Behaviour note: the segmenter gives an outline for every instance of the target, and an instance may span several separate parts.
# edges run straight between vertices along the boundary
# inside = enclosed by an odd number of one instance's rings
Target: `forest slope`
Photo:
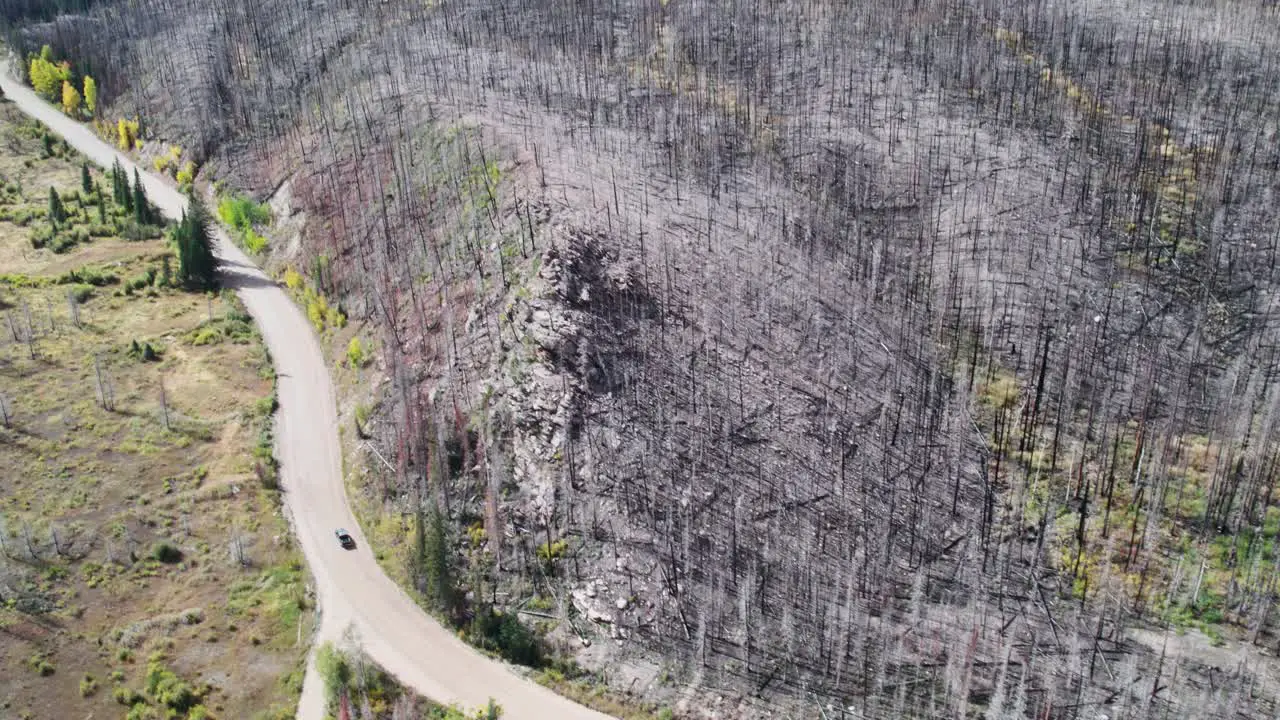
[[[540,606],[589,666],[611,669],[611,680],[703,710],[719,694],[740,714],[807,713],[828,702],[876,718],[1000,711],[1029,716],[1267,716],[1274,711],[1274,671],[1254,649],[1276,646],[1275,319],[1276,11],[1265,3],[802,2],[305,2],[282,0],[217,7],[182,1],[100,4],[88,13],[28,27],[21,41],[122,71],[100,79],[112,113],[139,112],[159,134],[198,148],[207,171],[266,195],[285,183],[308,222],[288,260],[359,316],[380,324],[386,388],[371,429],[396,470],[369,483],[391,519],[440,509],[453,523],[450,559],[471,606]],[[1211,652],[1170,656],[1130,639],[1132,627],[1198,629],[1240,654],[1241,663],[1206,669]],[[413,547],[413,523],[399,523],[402,546]]]

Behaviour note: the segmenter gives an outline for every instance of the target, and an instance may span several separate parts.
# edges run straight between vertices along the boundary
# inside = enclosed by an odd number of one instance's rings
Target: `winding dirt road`
[[[504,708],[503,718],[518,720],[605,720],[608,716],[585,708],[515,674],[507,666],[483,656],[420,610],[380,569],[348,505],[343,483],[334,392],[322,350],[307,320],[281,287],[271,280],[219,231],[216,252],[224,262],[224,284],[235,289],[256,321],[270,351],[278,374],[279,410],[276,417],[276,453],[281,465],[285,504],[316,584],[321,612],[317,643],[354,638],[370,657],[406,685],[433,700],[479,708],[492,698]],[[0,63],[0,89],[20,110],[39,120],[98,165],[108,167],[118,159],[131,175],[137,166],[98,137],[87,127],[69,118],[13,79],[9,62]],[[168,217],[179,217],[187,203],[182,194],[159,178],[138,167],[148,196]],[[324,716],[323,688],[311,655],[297,716],[305,720],[321,720]],[[346,527],[357,541],[357,550],[342,550],[332,533],[336,527]]]

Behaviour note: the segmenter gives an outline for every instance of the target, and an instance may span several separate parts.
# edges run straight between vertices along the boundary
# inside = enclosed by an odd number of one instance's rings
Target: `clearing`
[[[93,169],[86,193],[80,156],[0,100],[0,716],[19,718],[120,717],[292,718],[301,684],[305,646],[314,621],[306,591],[307,575],[280,508],[270,456],[274,386],[270,360],[248,316],[232,295],[187,291],[176,283],[178,261],[160,228],[137,221],[108,174]],[[61,211],[53,211],[49,188],[57,189]],[[66,216],[54,229],[50,212]]]

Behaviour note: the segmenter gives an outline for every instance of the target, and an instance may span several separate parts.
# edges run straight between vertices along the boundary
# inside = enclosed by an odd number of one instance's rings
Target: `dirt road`
[[[316,585],[321,613],[317,643],[351,637],[378,663],[408,686],[434,700],[478,708],[492,698],[504,708],[503,717],[515,720],[604,720],[607,716],[584,708],[516,675],[506,666],[483,656],[429,617],[381,571],[348,505],[342,478],[334,392],[323,353],[308,321],[287,295],[219,231],[216,251],[226,265],[224,282],[237,291],[262,332],[278,373],[277,455],[281,464],[285,503]],[[83,125],[72,120],[14,80],[9,63],[0,64],[0,89],[25,113],[41,121],[96,164],[106,167],[119,160],[131,176],[136,166]],[[180,217],[187,201],[174,187],[139,168],[148,197],[169,217]],[[310,661],[297,717],[306,720],[321,720],[324,716],[322,683]],[[357,542],[356,550],[342,550],[333,534],[336,527],[347,527]]]

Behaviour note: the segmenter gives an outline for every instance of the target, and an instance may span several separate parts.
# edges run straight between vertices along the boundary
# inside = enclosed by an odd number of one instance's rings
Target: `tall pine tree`
[[[212,250],[211,217],[200,198],[194,193],[189,193],[190,202],[188,209],[172,232],[172,236],[177,248],[179,257],[178,280],[189,287],[204,289],[215,288],[218,265],[217,259]]]
[[[112,180],[113,200],[117,206],[126,207],[129,197],[129,191],[125,172],[117,159],[112,168],[111,172]]]
[[[427,596],[437,610],[452,614],[456,608],[455,588],[449,554],[449,546],[446,534],[445,521],[439,508],[435,503],[431,501],[429,510],[425,515],[420,511],[418,515],[419,530],[422,534],[422,578]],[[427,525],[422,529],[422,524],[425,519]]]
[[[65,208],[55,188],[50,186],[48,217],[52,225],[56,227],[66,220],[66,213]]]
[[[135,222],[140,225],[149,224],[152,220],[150,208],[138,170],[135,167],[134,178],[134,182],[132,192],[132,202]]]
[[[91,193],[93,189],[91,176],[88,163],[82,163],[81,173],[82,189],[86,195]]]
[[[98,218],[100,223],[104,225],[107,223],[107,214],[106,207],[107,201],[103,194],[103,190],[99,183],[94,182],[94,188],[96,192],[97,200]]]

